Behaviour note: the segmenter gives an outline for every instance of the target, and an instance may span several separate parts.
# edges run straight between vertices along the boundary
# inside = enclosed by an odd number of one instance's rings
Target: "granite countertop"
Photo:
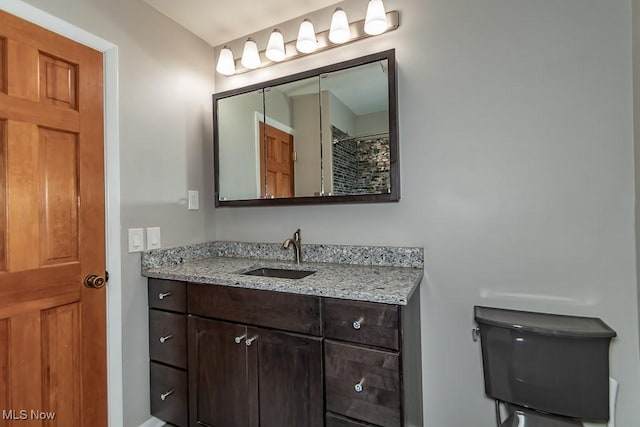
[[[205,250],[193,251],[180,249],[169,252],[150,251],[143,255],[142,274],[147,277],[275,291],[383,303],[405,305],[421,281],[423,274],[420,262],[406,262],[407,266],[372,265],[371,262],[384,263],[371,260],[374,256],[363,258],[363,264],[353,263],[319,262],[304,262],[299,265],[292,261],[263,259],[252,257],[229,256],[229,251],[211,250],[208,246]],[[244,275],[242,273],[258,268],[275,268],[314,271],[314,273],[301,279],[289,279]],[[397,257],[386,257],[393,258],[392,264],[406,264]],[[339,247],[343,257],[347,250]],[[336,250],[334,245],[328,250]],[[364,253],[361,246],[359,253]]]

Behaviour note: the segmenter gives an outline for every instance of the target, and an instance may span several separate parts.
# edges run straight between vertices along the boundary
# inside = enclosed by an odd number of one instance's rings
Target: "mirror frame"
[[[397,104],[397,74],[395,56],[395,49],[389,50],[318,68],[228,91],[213,94],[214,180],[214,195],[216,207],[235,207],[312,204],[399,202],[400,196],[399,146]],[[306,196],[301,197],[225,200],[219,200],[219,134],[217,101],[226,98],[325,74],[343,70],[387,59],[388,63],[389,138],[390,152],[390,193],[346,195]]]

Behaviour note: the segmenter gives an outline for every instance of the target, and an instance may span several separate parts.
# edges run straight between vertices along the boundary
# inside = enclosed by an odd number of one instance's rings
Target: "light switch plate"
[[[128,229],[128,248],[129,246],[128,252],[131,253],[140,252],[144,251],[144,230],[141,228],[135,228],[131,229]]]
[[[147,250],[157,249],[161,249],[161,234],[160,227],[151,227],[146,229],[147,233]]]
[[[188,190],[188,210],[199,210],[199,192],[194,190]]]

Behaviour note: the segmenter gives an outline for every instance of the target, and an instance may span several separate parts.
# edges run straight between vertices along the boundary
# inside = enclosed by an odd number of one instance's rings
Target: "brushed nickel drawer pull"
[[[236,336],[234,340],[236,344],[240,344],[242,341],[242,340],[246,338],[246,334],[240,336]]]
[[[171,389],[165,393],[161,394],[160,397],[162,401],[166,400],[166,399],[175,392],[173,391],[175,390]]]
[[[246,340],[246,346],[251,346],[254,340],[255,341],[258,337],[259,336],[255,336],[251,338]]]
[[[352,325],[355,330],[360,330],[362,326],[362,324],[364,320],[364,318],[357,319],[359,320],[354,321]]]
[[[158,298],[161,300],[166,299],[164,298],[168,297],[172,295],[172,292],[170,291],[162,293],[160,293],[158,294]]]
[[[160,343],[164,344],[167,341],[173,338],[173,336],[172,334],[168,334],[168,335],[160,337],[159,339]]]
[[[363,392],[363,388],[364,378],[362,378],[359,383],[355,384],[354,388],[355,392],[359,393]]]

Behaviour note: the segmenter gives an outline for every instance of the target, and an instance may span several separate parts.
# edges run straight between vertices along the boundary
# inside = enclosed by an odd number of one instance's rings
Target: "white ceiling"
[[[268,0],[256,1],[228,0],[143,0],[147,3],[204,40],[213,46],[222,44],[323,8],[337,3],[342,0]]]

